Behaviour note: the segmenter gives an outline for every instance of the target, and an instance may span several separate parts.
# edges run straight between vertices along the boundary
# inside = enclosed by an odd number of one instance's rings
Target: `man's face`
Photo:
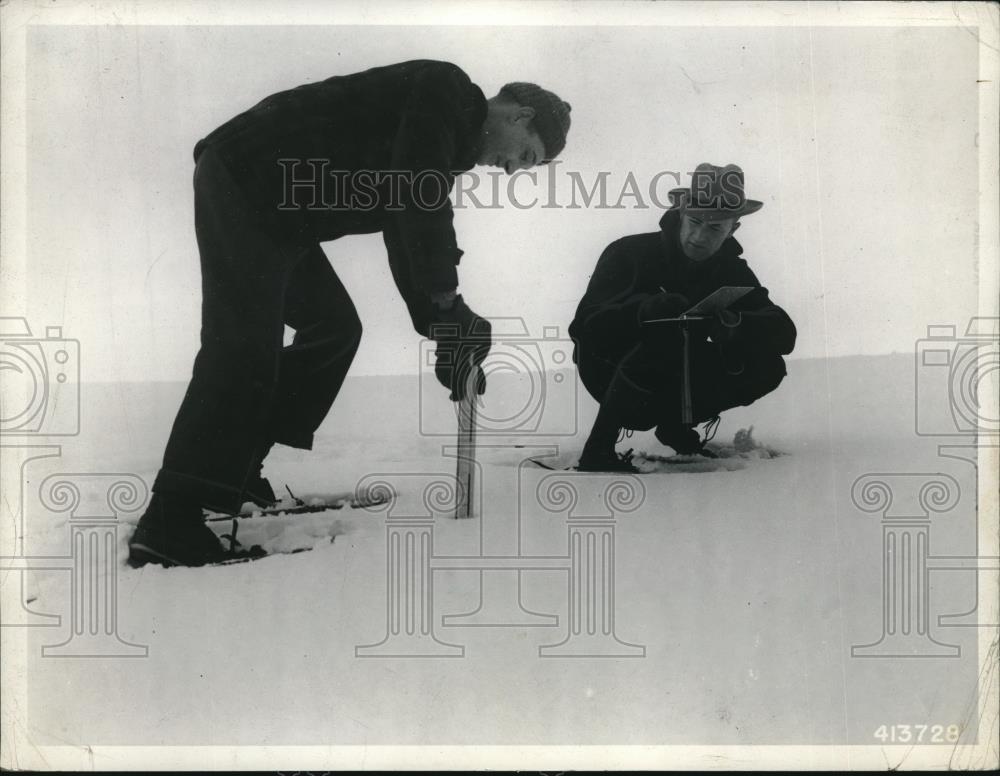
[[[738,219],[728,219],[720,221],[708,221],[691,214],[685,213],[681,217],[679,238],[681,247],[685,255],[693,261],[703,261],[717,253],[726,239],[735,232],[739,225]]]
[[[529,107],[507,113],[498,121],[492,124],[486,134],[479,163],[484,165],[499,167],[509,175],[520,169],[528,169],[542,162],[545,157],[545,148],[539,136],[529,125],[533,112]]]

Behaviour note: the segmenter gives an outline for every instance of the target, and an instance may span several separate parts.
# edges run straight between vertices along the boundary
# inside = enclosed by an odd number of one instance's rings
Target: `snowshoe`
[[[319,513],[333,510],[370,508],[388,503],[395,495],[390,492],[379,491],[368,493],[357,493],[353,491],[339,493],[296,496],[286,484],[287,497],[276,498],[269,504],[262,505],[249,500],[237,514],[221,513],[205,510],[205,518],[208,522],[229,520],[234,517],[245,518],[274,515],[289,515]]]

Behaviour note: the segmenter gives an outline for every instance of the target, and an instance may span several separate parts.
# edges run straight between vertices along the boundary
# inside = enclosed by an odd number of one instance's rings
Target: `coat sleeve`
[[[410,258],[407,247],[403,241],[397,224],[393,221],[385,226],[382,233],[389,257],[389,264],[394,282],[407,307],[414,330],[423,337],[428,337],[430,326],[434,318],[433,304],[428,293],[416,286],[414,282]]]
[[[402,111],[402,117],[393,143],[392,168],[399,176],[399,207],[388,214],[398,233],[399,243],[406,248],[415,285],[427,293],[448,291],[457,287],[458,278],[456,266],[463,252],[458,248],[453,225],[453,211],[448,196],[454,179],[452,171],[457,151],[457,136],[463,98],[469,83],[467,76],[455,65],[444,64],[427,69],[416,77]]]
[[[623,248],[622,241],[617,241],[606,248],[599,259],[584,296],[579,304],[569,332],[573,339],[599,352],[609,352],[619,348],[622,341],[634,341],[640,333],[639,307],[650,294],[636,290],[637,273],[638,267],[634,257]]]
[[[767,289],[761,285],[753,271],[741,260],[742,267],[739,274],[743,276],[733,282],[739,285],[755,286],[754,290],[739,300],[732,306],[732,310],[740,313],[739,337],[745,344],[753,349],[786,356],[791,353],[796,343],[797,331],[791,319],[783,309],[771,301]]]

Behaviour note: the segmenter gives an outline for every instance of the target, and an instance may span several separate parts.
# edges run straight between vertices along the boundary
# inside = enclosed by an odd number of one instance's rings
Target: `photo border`
[[[0,105],[0,153],[2,160],[0,258],[3,274],[0,308],[14,315],[27,287],[26,235],[26,40],[30,27],[40,25],[300,25],[677,26],[815,27],[922,26],[963,27],[979,40],[979,316],[995,318],[1000,314],[995,280],[1000,274],[998,227],[998,116],[1000,112],[1000,71],[998,7],[984,2],[954,4],[795,2],[742,3],[500,2],[355,3],[335,5],[315,1],[242,4],[235,0],[221,0],[208,6],[194,2],[93,2],[68,5],[13,0],[0,7],[0,31],[4,60]],[[3,767],[25,769],[313,769],[373,768],[438,769],[473,768],[509,769],[794,768],[804,769],[987,768],[996,764],[996,749],[988,737],[997,718],[980,714],[980,745],[963,747],[853,746],[345,746],[283,747],[167,746],[163,747],[79,746],[37,746],[32,742],[18,712],[26,708],[27,631],[7,628],[2,631],[4,704],[2,713]],[[998,448],[983,447],[979,456],[979,547],[983,555],[998,556]],[[997,708],[996,634],[982,627],[978,631],[981,670],[993,677],[979,708]],[[996,622],[996,571],[981,577],[979,611]]]

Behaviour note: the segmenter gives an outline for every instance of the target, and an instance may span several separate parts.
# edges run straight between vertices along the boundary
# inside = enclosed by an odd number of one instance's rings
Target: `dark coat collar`
[[[461,118],[466,130],[465,135],[458,141],[457,170],[468,170],[475,166],[478,159],[482,141],[482,127],[485,122],[487,114],[487,101],[480,87],[473,82],[461,114]]]

